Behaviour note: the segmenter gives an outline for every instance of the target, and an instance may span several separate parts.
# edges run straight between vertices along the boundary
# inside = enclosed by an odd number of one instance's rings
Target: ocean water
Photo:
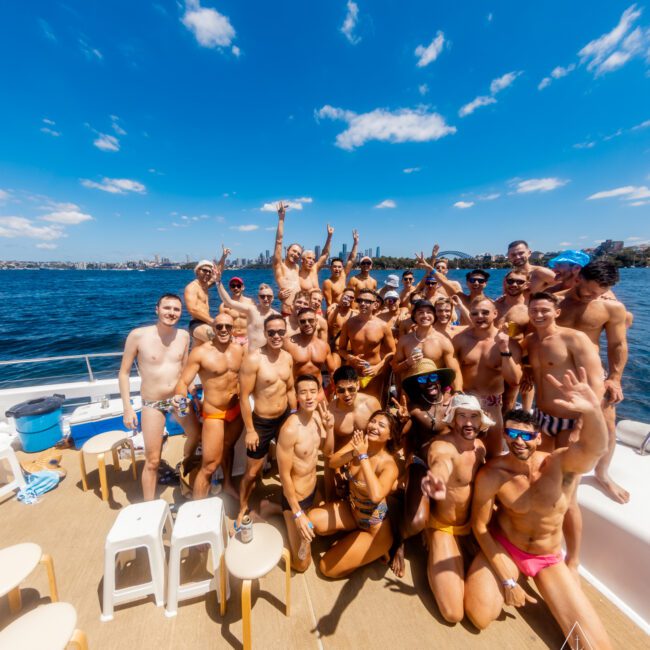
[[[159,295],[168,292],[182,294],[185,286],[194,277],[191,271],[70,271],[36,270],[34,271],[0,271],[0,303],[4,307],[0,325],[0,360],[10,360],[121,351],[127,334],[135,327],[153,323],[155,319],[154,307]],[[650,269],[621,269],[621,281],[615,288],[616,294],[634,314],[634,325],[628,333],[629,359],[623,380],[625,400],[618,409],[619,417],[650,422],[650,407],[647,402],[650,389],[648,374],[650,367]],[[37,383],[54,383],[64,377],[78,380],[87,376],[85,362],[80,360],[37,364],[0,365],[0,388]],[[246,270],[235,272],[245,280],[245,294],[255,297],[258,283],[265,282],[275,286],[271,270]],[[119,366],[119,357],[92,360],[93,369],[98,377],[114,376]],[[504,270],[493,270],[486,292],[491,298],[500,295]],[[449,276],[463,283],[465,271],[452,271]],[[381,283],[391,271],[377,271],[372,274]],[[215,290],[210,296],[213,312],[218,302]],[[180,322],[186,327],[190,317],[185,312]],[[224,276],[226,280],[236,273],[228,271]],[[322,272],[321,282],[329,273]]]

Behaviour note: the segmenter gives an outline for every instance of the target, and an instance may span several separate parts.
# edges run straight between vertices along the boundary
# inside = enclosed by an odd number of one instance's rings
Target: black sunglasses
[[[508,278],[507,280],[506,278],[506,283],[511,286],[515,285],[522,286],[526,283],[526,280],[518,280],[510,278]]]
[[[338,386],[336,388],[336,392],[339,394],[344,394],[348,393],[353,394],[357,392],[358,391],[357,387],[353,386],[346,387]]]
[[[311,318],[309,319],[299,319],[299,323],[302,324],[313,324],[315,323],[315,319]]]
[[[215,324],[214,326],[217,331],[221,331],[223,330],[228,331],[232,331],[233,327],[234,326],[230,324],[226,324],[218,323],[220,324]]]
[[[271,300],[273,299],[273,295],[271,294],[260,294],[257,296],[261,299],[267,299]]]
[[[232,288],[242,288],[243,286],[242,284],[238,283],[230,283],[230,285],[228,285]]]
[[[358,304],[372,304],[376,301],[369,299],[364,299],[358,298],[357,301]]]
[[[283,338],[286,334],[286,329],[268,329],[267,332],[268,337],[271,338],[278,336]]]
[[[486,284],[487,282],[488,281],[484,278],[474,277],[470,278],[469,278],[468,282],[473,284],[474,283]]]

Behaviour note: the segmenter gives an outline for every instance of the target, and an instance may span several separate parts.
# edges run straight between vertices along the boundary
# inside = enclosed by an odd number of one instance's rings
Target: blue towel
[[[17,499],[26,504],[32,504],[38,502],[38,496],[53,489],[58,485],[60,478],[57,472],[44,470],[27,475],[26,480],[27,486],[18,492]]]

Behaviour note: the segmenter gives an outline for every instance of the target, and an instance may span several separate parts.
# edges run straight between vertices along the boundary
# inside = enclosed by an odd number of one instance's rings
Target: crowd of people
[[[245,281],[237,275],[221,283],[229,250],[224,247],[220,260],[202,260],[195,267],[196,278],[185,288],[184,301],[191,318],[188,331],[179,328],[183,302],[177,294],[163,294],[157,302],[157,324],[132,330],[126,341],[120,376],[125,425],[135,429],[139,422],[130,400],[129,376],[135,359],[140,373],[145,460],[142,481],[144,499],[154,499],[166,416],[171,413],[185,429],[184,460],[194,457],[200,443],[201,461],[193,483],[193,498],[207,497],[215,470],[223,469],[223,491],[238,503],[235,531],[255,501],[255,487],[272,451],[283,491],[278,503],[255,506],[256,515],[283,514],[295,571],[306,571],[312,560],[311,543],[316,536],[339,535],[318,561],[321,574],[341,579],[365,564],[384,559],[399,578],[405,573],[405,540],[420,533],[426,539],[428,581],[442,616],[450,623],[468,619],[481,630],[499,616],[504,604],[520,607],[533,600],[520,576],[531,577],[565,635],[577,623],[592,647],[610,647],[606,631],[581,588],[577,572],[582,520],[575,493],[582,474],[592,471],[610,498],[625,503],[630,495],[608,475],[615,444],[615,407],[623,398],[621,378],[627,359],[626,330],[633,318],[611,290],[618,280],[618,269],[609,261],[592,261],[582,251],[565,251],[544,267],[531,265],[529,245],[521,239],[508,244],[507,255],[512,267],[503,280],[502,295],[494,301],[484,294],[491,274],[479,268],[466,273],[466,288],[448,278],[447,259],[416,254],[414,267],[425,270],[419,282],[412,270],[389,276],[380,288],[372,273],[372,258],[362,257],[354,275],[359,237],[355,230],[349,259],[329,258],[333,229],[329,225],[321,257],[295,243],[284,248],[285,207],[280,203],[273,260],[280,310],[273,309],[274,289],[260,283],[255,301],[244,295]],[[231,474],[233,447],[244,436],[247,466],[237,485]],[[221,302],[216,316],[208,294],[215,285]],[[607,368],[604,372],[598,346],[605,333]],[[318,274],[329,262],[330,275],[320,287]],[[202,396],[196,396],[198,374]]]

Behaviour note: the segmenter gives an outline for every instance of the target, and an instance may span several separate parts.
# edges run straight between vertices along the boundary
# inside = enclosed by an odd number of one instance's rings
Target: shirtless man
[[[227,303],[225,299],[220,306],[220,313],[226,313],[230,315],[233,320],[234,324],[232,337],[234,341],[243,346],[248,343],[248,334],[247,336],[248,320],[242,309],[230,306],[234,302],[239,306],[247,306],[251,312],[255,307],[255,303],[248,297],[243,295],[245,285],[243,279],[237,276],[233,276],[228,283],[232,295]],[[219,293],[225,292],[223,285],[219,281]]]
[[[529,281],[529,289],[530,293],[534,293],[543,291],[555,282],[555,274],[551,269],[528,263],[532,253],[526,241],[522,240],[517,240],[510,243],[507,250],[507,257],[513,268],[526,274]]]
[[[339,341],[338,352],[343,362],[354,367],[360,377],[360,386],[362,391],[377,398],[381,402],[384,390],[384,385],[391,361],[395,353],[395,342],[389,325],[373,315],[373,306],[376,301],[374,291],[366,289],[358,290],[356,301],[360,312],[346,321],[343,326]]]
[[[324,403],[317,400],[322,387],[315,376],[303,373],[295,379],[295,389],[298,408],[296,413],[291,415],[282,426],[277,442],[277,458],[279,475],[283,490],[282,509],[288,536],[291,553],[291,564],[295,571],[304,572],[311,562],[311,542],[314,537],[313,526],[307,517],[310,507],[318,505],[317,492],[317,463],[320,449],[326,457],[332,453],[333,437],[333,419]]]
[[[141,383],[142,410],[141,425],[145,449],[145,462],[142,475],[143,500],[154,500],[166,416],[169,412],[181,425],[187,435],[185,446],[185,456],[189,455],[197,445],[200,438],[200,428],[192,409],[187,416],[179,418],[174,411],[173,396],[175,387],[188,356],[189,336],[185,330],[179,330],[177,326],[182,310],[181,298],[174,294],[165,294],[160,297],[156,306],[157,324],[131,330],[127,338],[118,377],[119,388],[124,410],[123,420],[126,427],[134,430],[138,428],[138,419],[130,400],[130,375],[133,363],[137,360]]]
[[[476,299],[470,306],[471,326],[453,338],[452,343],[461,367],[464,391],[478,397],[481,407],[495,423],[488,431],[486,446],[488,458],[501,453],[503,444],[502,438],[503,420],[501,409],[505,384],[512,386],[518,385],[522,376],[520,346],[503,332],[498,330],[495,325],[497,314],[493,301],[485,297]]]
[[[345,288],[337,304],[333,305],[333,309],[328,312],[327,320],[329,341],[331,351],[338,359],[337,345],[338,347],[338,339],[344,323],[353,315],[357,313],[352,307],[354,300],[354,291],[350,288]]]
[[[174,398],[176,402],[187,395],[188,387],[192,385],[198,372],[203,388],[203,425],[201,434],[202,462],[200,470],[196,476],[193,491],[193,499],[205,498],[208,494],[211,478],[219,466],[223,467],[224,483],[224,490],[233,497],[238,498],[238,494],[232,483],[231,472],[231,452],[242,430],[242,421],[239,402],[239,385],[238,374],[244,355],[244,348],[232,340],[234,325],[232,317],[224,312],[216,317],[213,324],[215,335],[211,342],[194,348],[190,354],[179,380],[176,385]]]
[[[539,450],[541,436],[530,413],[519,410],[507,413],[505,437],[510,453],[491,459],[477,475],[472,507],[473,530],[481,549],[470,567],[465,584],[465,613],[480,631],[501,614],[504,604],[519,607],[536,600],[527,594],[518,581],[521,574],[531,577],[566,638],[578,634],[580,647],[611,649],[607,634],[589,600],[562,559],[562,522],[581,475],[592,470],[607,449],[607,431],[600,404],[600,399],[587,384],[585,371],[581,369],[579,379],[569,370],[561,382],[550,376],[546,379],[561,398],[556,399],[556,407],[582,416],[583,426],[578,440],[572,440],[568,448],[558,449],[549,454]]]
[[[414,305],[419,301],[424,299],[423,295],[415,291],[411,293],[409,300],[409,309],[399,323],[399,338],[412,331],[415,325],[409,314],[412,310]]]
[[[301,257],[301,265],[299,273],[300,290],[304,291],[308,291],[319,288],[318,272],[326,264],[329,257],[332,237],[334,230],[328,223],[327,228],[327,238],[320,257],[316,260],[315,252],[312,250],[303,250]]]
[[[464,388],[459,364],[454,355],[454,346],[450,339],[437,332],[433,327],[435,315],[433,306],[428,300],[423,300],[416,303],[412,312],[412,319],[415,324],[415,329],[399,339],[393,366],[395,373],[401,377],[421,359],[426,358],[430,359],[439,367],[446,367],[454,370],[455,376],[452,386],[454,390],[460,391]]]
[[[496,326],[500,329],[507,329],[509,336],[519,342],[527,332],[529,321],[527,291],[529,283],[526,274],[519,270],[510,270],[503,279],[503,295],[496,300],[497,316]]]
[[[389,290],[384,295],[384,307],[381,311],[377,313],[377,317],[387,323],[390,327],[396,341],[399,335],[399,321],[402,315],[399,294],[394,290]]]
[[[614,300],[600,299],[615,285],[619,278],[618,270],[613,263],[606,261],[595,261],[586,265],[580,270],[576,286],[568,292],[560,305],[559,325],[574,328],[586,334],[597,353],[602,332],[606,333],[608,369],[604,384],[605,391],[603,409],[608,428],[609,439],[607,452],[596,466],[595,475],[611,498],[621,503],[626,503],[629,499],[629,493],[609,477],[609,466],[615,450],[615,405],[623,400],[621,380],[628,356],[626,329],[627,312],[623,304]]]
[[[301,309],[298,313],[299,333],[293,335],[284,339],[284,349],[289,352],[293,360],[293,373],[295,378],[301,375],[308,375],[316,377],[319,385],[319,401],[325,400],[325,395],[322,388],[322,375],[321,370],[324,364],[327,364],[328,370],[333,373],[333,361],[327,343],[317,336],[317,316],[314,310],[308,307]]]
[[[563,292],[573,288],[578,283],[578,275],[582,267],[589,263],[590,259],[589,255],[579,250],[566,250],[549,260],[548,266],[555,273],[554,284],[547,289],[552,293]]]
[[[375,291],[377,286],[377,281],[369,275],[372,267],[372,261],[370,257],[365,256],[360,259],[360,273],[350,278],[348,283],[348,287],[353,289],[355,293],[357,297],[362,289],[367,289]]]
[[[322,317],[323,312],[322,310],[323,296],[323,292],[318,288],[310,289],[309,293],[310,299],[309,306],[315,311],[317,315]]]
[[[264,329],[267,342],[261,349],[249,353],[244,359],[239,372],[241,411],[246,432],[247,462],[246,469],[240,484],[240,509],[237,519],[237,525],[241,524],[241,519],[247,511],[249,499],[257,478],[263,467],[272,440],[276,439],[280,428],[296,405],[291,355],[282,349],[283,340],[286,335],[286,325],[284,319],[275,313],[265,318]],[[254,413],[249,398],[252,394],[254,401]]]
[[[286,320],[288,335],[293,336],[300,332],[300,327],[298,313],[303,309],[310,308],[310,293],[306,291],[298,291],[295,295],[291,313]],[[317,337],[327,343],[327,322],[324,317],[317,315],[317,320],[316,331]]]
[[[453,312],[454,306],[458,306],[459,299],[455,297],[451,299],[447,297],[437,298],[434,304],[435,318],[433,325],[434,330],[450,339],[463,330],[467,327],[453,324]]]
[[[210,315],[208,289],[214,282],[214,270],[213,263],[208,260],[202,260],[196,265],[194,270],[196,278],[185,287],[184,294],[185,305],[191,317],[188,329],[194,346],[199,345],[209,340],[213,333],[212,326],[212,316]]]
[[[431,499],[429,520],[427,530],[429,541],[427,572],[430,586],[442,615],[449,623],[459,623],[464,617],[464,572],[463,543],[471,533],[470,511],[474,479],[486,456],[485,445],[477,437],[493,423],[481,409],[476,397],[468,395],[455,395],[451,401],[444,422],[450,426],[450,433],[434,440],[428,448],[428,471],[422,482],[422,492]]]
[[[263,324],[266,317],[273,313],[278,313],[271,307],[274,296],[273,289],[267,284],[263,283],[258,286],[258,303],[254,303],[248,298],[236,300],[229,295],[221,281],[221,274],[216,274],[216,281],[218,292],[223,302],[222,307],[229,310],[230,314],[234,312],[243,315],[246,323],[246,337],[249,351],[261,348],[266,342]]]
[[[283,246],[284,226],[286,211],[284,204],[280,202],[277,207],[278,217],[278,223],[272,265],[275,280],[280,289],[280,298],[282,302],[281,310],[283,317],[291,314],[294,297],[300,288],[299,268],[298,264],[302,251],[302,247],[296,243],[290,245],[287,249],[285,260],[282,259]]]
[[[357,254],[359,239],[359,235],[357,231],[353,229],[353,246],[351,251],[345,264],[341,258],[333,258],[330,263],[330,277],[323,281],[323,291],[328,311],[334,305],[338,303],[343,292],[346,287],[347,277],[353,268]]]
[[[402,275],[402,281],[403,287],[399,293],[400,301],[400,307],[405,308],[410,308],[409,296],[415,291],[414,276],[413,272],[410,270],[405,270]]]
[[[433,266],[437,275],[442,274],[446,279],[448,274],[449,268],[449,261],[445,258],[438,258],[434,260]],[[456,291],[463,291],[460,283],[453,280],[448,280],[450,286],[453,288],[455,287]]]

